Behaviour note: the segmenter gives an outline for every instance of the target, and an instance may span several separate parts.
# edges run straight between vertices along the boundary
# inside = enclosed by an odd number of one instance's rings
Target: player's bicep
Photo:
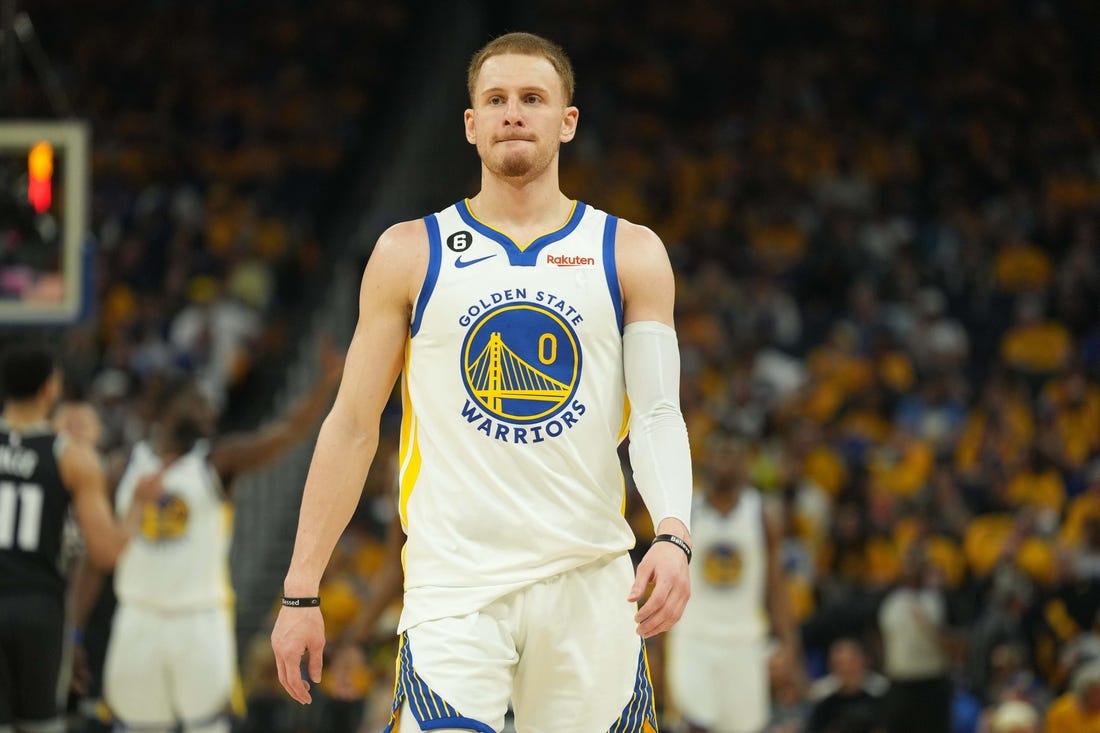
[[[664,245],[656,234],[647,228],[620,220],[616,238],[616,267],[623,299],[624,324],[639,321],[654,321],[673,326],[673,313],[675,294],[675,284],[672,268]]]
[[[329,415],[328,421],[336,420],[355,433],[370,431],[376,428],[380,416],[387,402],[403,363],[406,332],[396,328],[394,323],[380,323],[381,316],[375,314],[369,324],[359,324],[348,350],[347,364],[336,399]]]
[[[394,228],[380,239],[364,271],[359,298],[359,319],[347,353],[340,386],[330,416],[359,431],[375,429],[403,365],[410,327],[412,303],[426,268],[426,230],[421,222],[411,222]]]
[[[92,451],[78,444],[70,444],[66,449],[61,461],[62,476],[71,494],[74,513],[91,560],[97,567],[108,567],[113,565],[119,546],[119,531],[115,521],[107,490],[104,473],[97,457]]]

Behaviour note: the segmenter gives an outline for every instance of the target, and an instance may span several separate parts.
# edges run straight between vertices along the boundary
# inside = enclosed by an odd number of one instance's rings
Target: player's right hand
[[[325,640],[324,622],[319,607],[281,607],[271,635],[272,648],[275,656],[280,682],[292,698],[302,704],[309,704],[312,700],[307,682],[301,677],[301,666],[303,656],[308,655],[309,678],[316,684],[320,684]]]

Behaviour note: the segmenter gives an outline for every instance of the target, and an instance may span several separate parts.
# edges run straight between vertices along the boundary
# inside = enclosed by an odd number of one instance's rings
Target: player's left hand
[[[690,582],[687,557],[683,550],[670,542],[657,542],[650,547],[637,568],[635,582],[628,597],[628,601],[635,602],[643,597],[647,588],[652,585],[653,589],[635,616],[638,634],[644,638],[655,636],[668,630],[678,621],[690,597]],[[687,537],[686,528],[674,533],[682,537]]]

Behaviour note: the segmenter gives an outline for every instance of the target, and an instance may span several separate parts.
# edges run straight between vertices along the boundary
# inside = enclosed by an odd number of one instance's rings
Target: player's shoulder
[[[53,442],[54,446],[54,451],[58,464],[66,467],[79,466],[95,457],[95,449],[85,442],[76,440],[65,434],[61,433],[56,436]]]
[[[375,252],[381,252],[390,256],[406,255],[425,249],[428,242],[428,234],[426,225],[423,219],[414,219],[399,222],[390,226],[381,233],[374,247]]]
[[[400,221],[388,227],[379,238],[379,244],[388,243],[407,244],[427,241],[427,228],[423,218]]]
[[[638,284],[643,287],[648,287],[647,282],[658,273],[663,273],[669,270],[669,257],[664,244],[658,235],[649,227],[620,219],[616,229],[615,256],[620,277],[629,281],[638,280]]]
[[[646,226],[632,222],[626,219],[619,218],[616,230],[616,245],[621,248],[642,249],[657,248],[664,250],[664,245],[661,239],[653,230]]]
[[[382,267],[394,274],[398,272],[412,272],[423,269],[428,259],[428,234],[426,226],[422,218],[395,223],[384,230],[375,243],[370,256],[371,263],[376,267]]]
[[[102,466],[99,453],[94,447],[82,441],[69,439],[62,435],[60,448],[57,459],[58,465],[67,488],[71,491],[80,487],[88,477],[102,475]]]

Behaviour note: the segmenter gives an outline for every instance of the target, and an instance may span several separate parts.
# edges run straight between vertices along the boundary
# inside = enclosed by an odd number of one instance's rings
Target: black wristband
[[[689,565],[692,557],[692,551],[689,545],[681,538],[672,534],[659,534],[652,540],[651,545],[660,542],[668,542],[673,544],[680,548],[685,553]]]
[[[289,597],[283,596],[281,602],[284,607],[318,607],[320,604],[320,597]]]

